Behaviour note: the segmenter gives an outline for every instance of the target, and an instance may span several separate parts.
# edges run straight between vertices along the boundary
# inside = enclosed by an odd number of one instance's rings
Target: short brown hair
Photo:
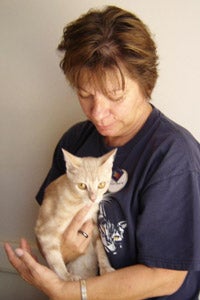
[[[63,33],[62,39],[57,49],[64,52],[64,56],[60,64],[61,67],[72,86],[78,87],[78,83],[80,72],[83,68],[87,68],[101,79],[102,70],[111,69],[119,69],[123,81],[123,73],[120,65],[124,66],[131,77],[137,80],[146,97],[150,98],[153,89],[158,75],[157,70],[157,56],[155,44],[147,27],[137,16],[130,12],[114,6],[108,6],[102,10],[93,9],[65,27]]]

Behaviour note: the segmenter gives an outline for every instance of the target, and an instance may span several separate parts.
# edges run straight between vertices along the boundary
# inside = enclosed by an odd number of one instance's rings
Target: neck
[[[138,116],[137,120],[130,129],[129,131],[128,131],[124,134],[120,136],[110,137],[106,137],[104,138],[105,142],[108,146],[115,147],[119,147],[124,145],[128,142],[138,133],[145,123],[152,111],[152,107],[149,103],[145,103],[148,105],[145,105]]]

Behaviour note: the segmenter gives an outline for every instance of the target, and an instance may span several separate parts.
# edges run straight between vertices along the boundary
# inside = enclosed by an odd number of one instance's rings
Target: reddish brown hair
[[[79,87],[79,77],[81,70],[87,68],[91,72],[101,81],[102,73],[108,69],[115,70],[119,70],[122,78],[122,83],[124,82],[123,71],[123,66],[131,77],[137,80],[146,97],[150,99],[151,93],[156,83],[157,75],[157,59],[156,46],[146,25],[134,14],[114,6],[109,6],[102,10],[91,10],[64,28],[62,39],[57,49],[64,52],[64,56],[60,64],[61,67],[72,86]]]

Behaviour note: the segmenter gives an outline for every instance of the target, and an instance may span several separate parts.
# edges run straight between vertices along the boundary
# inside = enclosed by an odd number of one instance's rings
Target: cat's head
[[[117,149],[115,149],[100,157],[83,157],[83,158],[75,156],[63,149],[62,149],[64,157],[66,164],[67,176],[70,182],[71,187],[86,203],[90,201],[98,203],[102,200],[103,194],[108,190],[112,175],[112,168],[114,159]]]

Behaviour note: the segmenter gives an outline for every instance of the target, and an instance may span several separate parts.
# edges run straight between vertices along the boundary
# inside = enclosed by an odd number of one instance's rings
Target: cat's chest
[[[86,206],[85,203],[82,203],[76,206],[70,203],[60,206],[57,207],[56,211],[54,211],[54,219],[58,220],[56,222],[58,225],[66,228],[66,227],[72,220],[77,214],[78,212]],[[87,213],[86,214],[84,219],[83,222],[88,221],[86,220],[93,219],[96,223],[97,217],[97,213],[99,209],[99,205],[95,203],[94,203]]]

